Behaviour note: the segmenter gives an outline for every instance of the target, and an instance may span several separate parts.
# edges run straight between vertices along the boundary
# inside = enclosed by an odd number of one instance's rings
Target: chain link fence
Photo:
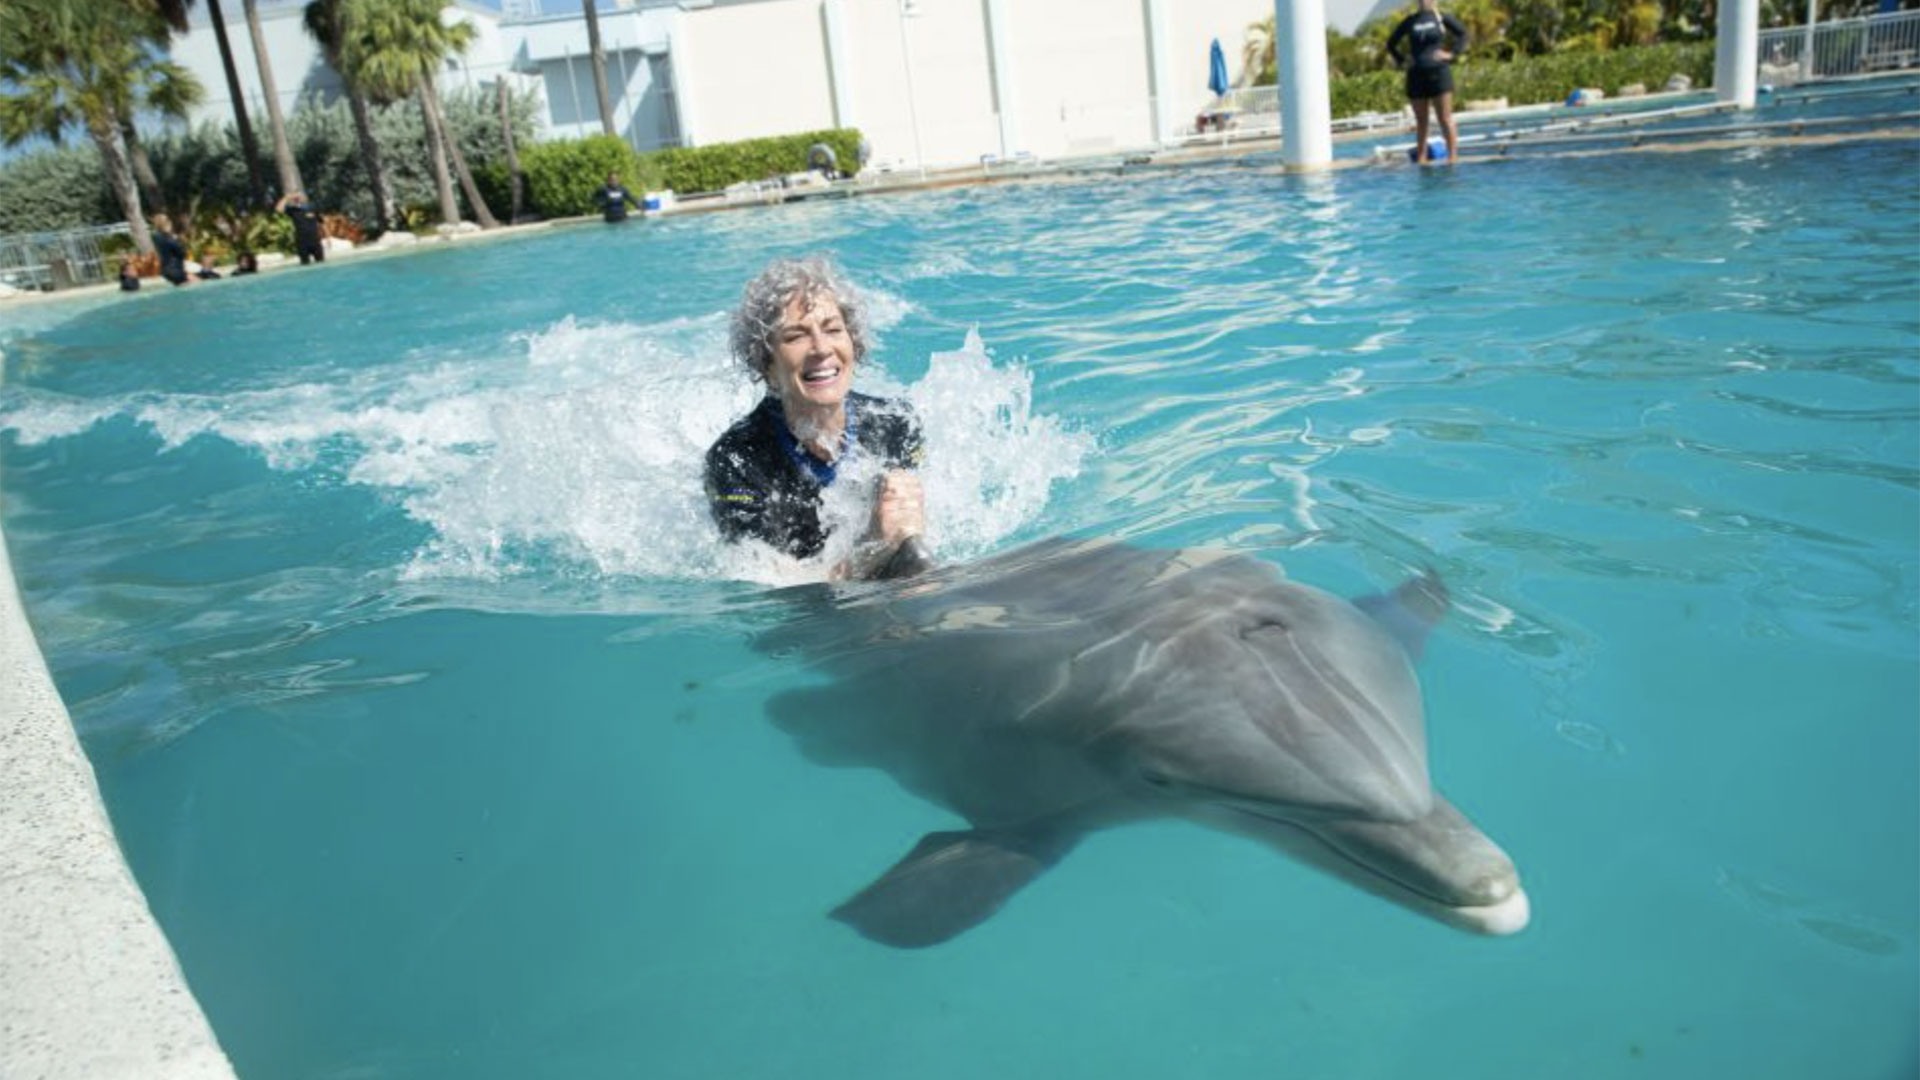
[[[22,291],[48,291],[104,282],[117,276],[118,269],[102,251],[102,242],[110,237],[130,235],[129,225],[119,224],[58,231],[0,236],[0,282]]]
[[[1763,30],[1759,35],[1758,48],[1761,81],[1777,85],[1808,80],[1920,68],[1920,11],[1903,11],[1815,23],[1810,32],[1807,26]]]

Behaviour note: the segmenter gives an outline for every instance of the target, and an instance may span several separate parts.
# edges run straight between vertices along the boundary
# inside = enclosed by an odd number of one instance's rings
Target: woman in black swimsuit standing
[[[1446,145],[1448,162],[1457,161],[1457,130],[1452,116],[1451,99],[1453,88],[1451,62],[1466,51],[1469,41],[1468,31],[1456,18],[1438,12],[1437,0],[1420,0],[1419,10],[1402,20],[1390,35],[1386,45],[1388,52],[1397,65],[1407,64],[1409,59],[1400,52],[1402,40],[1410,44],[1411,64],[1407,67],[1406,91],[1415,112],[1417,141],[1414,158],[1417,163],[1425,163],[1430,159],[1429,138],[1429,110],[1437,110]],[[1456,41],[1450,50],[1447,45],[1449,33]]]

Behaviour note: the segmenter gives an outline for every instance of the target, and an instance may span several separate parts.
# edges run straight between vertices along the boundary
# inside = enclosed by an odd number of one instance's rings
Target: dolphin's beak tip
[[[1530,921],[1530,902],[1524,890],[1516,886],[1507,897],[1496,903],[1480,907],[1459,909],[1473,930],[1491,936],[1511,936],[1526,928]]]

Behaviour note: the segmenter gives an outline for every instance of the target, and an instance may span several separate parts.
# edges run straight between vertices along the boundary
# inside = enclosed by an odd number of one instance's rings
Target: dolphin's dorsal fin
[[[1433,570],[1428,569],[1421,576],[1409,579],[1390,593],[1365,595],[1352,602],[1388,631],[1402,646],[1412,659],[1420,659],[1429,630],[1445,616],[1450,604],[1450,596],[1445,584]]]
[[[976,830],[929,833],[910,852],[878,879],[830,913],[871,940],[901,948],[920,948],[944,942],[990,918],[1014,893],[1044,872],[1073,846],[1079,834],[1055,827],[1023,830]]]

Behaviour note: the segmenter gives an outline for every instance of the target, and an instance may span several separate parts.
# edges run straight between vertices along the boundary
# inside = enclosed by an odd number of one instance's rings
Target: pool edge
[[[118,846],[95,779],[24,612],[3,533],[0,529],[0,1017],[0,1076],[157,1080],[234,1080],[232,1069]]]

